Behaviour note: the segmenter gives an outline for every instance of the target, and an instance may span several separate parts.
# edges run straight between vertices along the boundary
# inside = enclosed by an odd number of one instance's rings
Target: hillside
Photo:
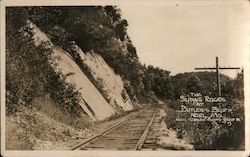
[[[58,47],[55,47],[44,33],[39,30],[35,25],[30,22],[29,24],[31,29],[33,30],[34,36],[34,41],[35,39],[37,45],[41,44],[43,42],[47,42],[47,43],[52,51],[52,56],[51,61],[56,64],[55,69],[57,71],[61,71],[64,76],[68,75],[66,79],[66,82],[73,83],[80,94],[82,98],[80,105],[90,118],[95,119],[95,118],[100,120],[108,117],[115,113],[115,111],[107,102],[102,95],[95,87],[83,72],[80,68],[74,61],[69,53],[65,52],[62,48]],[[80,48],[79,51],[81,51]],[[79,52],[82,53],[84,52]]]
[[[48,149],[58,142],[78,138],[86,138],[97,131],[90,131],[85,130],[95,124],[92,121],[100,121],[112,116],[116,116],[137,108],[142,105],[138,103],[134,92],[132,101],[125,88],[130,86],[119,73],[115,72],[101,55],[97,54],[94,49],[89,50],[78,46],[79,41],[69,40],[65,29],[53,20],[49,19],[50,25],[45,28],[44,16],[53,17],[46,7],[43,8],[39,7],[31,8],[8,8],[7,12],[7,47],[6,51],[7,63],[7,100],[6,104],[7,114],[7,149]],[[123,55],[128,53],[125,42],[112,38],[112,42],[117,42],[117,48],[122,49],[119,53]],[[96,12],[95,7],[81,10],[81,13]],[[41,20],[33,19],[33,15],[40,16]],[[39,128],[46,131],[43,133],[38,131]],[[20,141],[14,144],[9,141]],[[43,11],[38,13],[31,12],[33,11]],[[56,131],[49,131],[54,128]],[[52,129],[50,125],[54,126]],[[33,127],[31,130],[29,126]],[[51,137],[56,136],[56,138]]]

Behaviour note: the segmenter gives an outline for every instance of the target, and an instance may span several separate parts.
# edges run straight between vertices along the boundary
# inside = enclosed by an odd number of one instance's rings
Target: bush
[[[31,105],[31,101],[35,98],[47,95],[54,99],[61,109],[70,113],[75,116],[79,115],[83,111],[79,105],[81,98],[80,94],[76,89],[74,84],[68,83],[66,81],[66,76],[65,76],[59,72],[55,72],[53,67],[57,66],[51,61],[51,55],[52,51],[48,48],[47,43],[43,43],[39,45],[35,45],[33,38],[33,34],[31,29],[25,25],[26,21],[25,17],[28,10],[24,8],[13,10],[13,8],[7,8],[6,39],[6,106],[7,114],[11,114],[15,113],[21,105],[27,106]]]
[[[177,133],[187,132],[187,137],[189,141],[193,144],[196,150],[228,150],[226,149],[233,150],[239,150],[244,149],[243,144],[244,146],[244,111],[243,102],[238,102],[233,99],[229,99],[226,104],[221,104],[218,106],[223,107],[230,106],[234,112],[227,114],[231,117],[239,118],[242,120],[239,122],[234,122],[231,126],[227,124],[220,122],[189,122],[191,121],[180,122],[176,121],[177,114],[175,111],[180,108],[181,103],[176,101],[171,104],[167,109],[167,116],[165,120],[168,127],[173,129],[177,131]],[[189,118],[188,114],[183,113],[181,116],[183,118]],[[204,104],[207,106],[213,106],[210,104]],[[192,105],[184,104],[187,106],[191,106]],[[181,138],[183,135],[178,136]]]

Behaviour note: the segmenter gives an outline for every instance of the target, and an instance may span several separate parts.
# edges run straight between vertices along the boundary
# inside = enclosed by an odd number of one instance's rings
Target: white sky
[[[128,33],[137,50],[138,55],[142,63],[150,64],[171,71],[171,75],[175,75],[177,73],[194,71],[194,67],[210,67],[215,66],[215,57],[218,56],[220,61],[220,66],[237,66],[242,67],[249,60],[248,57],[248,5],[239,0],[238,3],[220,3],[217,1],[207,4],[203,3],[199,3],[199,5],[193,5],[190,3],[172,3],[165,5],[156,5],[152,6],[146,5],[118,6],[122,12],[122,17],[128,21]],[[221,72],[234,77],[237,70],[224,70]]]

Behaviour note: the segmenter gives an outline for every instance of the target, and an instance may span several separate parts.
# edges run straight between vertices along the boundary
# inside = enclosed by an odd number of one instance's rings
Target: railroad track
[[[157,139],[152,131],[155,129],[157,130],[160,124],[161,120],[159,117],[159,110],[156,108],[147,108],[136,114],[130,116],[124,120],[107,129],[96,135],[72,147],[71,150],[93,150],[97,149],[104,150],[138,150],[149,149],[153,150],[157,148]]]

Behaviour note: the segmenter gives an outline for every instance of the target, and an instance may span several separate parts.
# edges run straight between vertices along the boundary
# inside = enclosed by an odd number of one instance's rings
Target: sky
[[[237,1],[234,3],[219,3],[219,1],[213,1],[213,3],[173,3],[157,5],[122,5],[118,6],[121,10],[123,18],[127,20],[129,25],[127,32],[137,50],[137,53],[141,62],[147,65],[153,65],[170,71],[172,76],[179,73],[194,71],[195,67],[215,67],[215,59],[218,55],[220,66],[243,67],[249,61],[248,56],[248,34],[249,36],[248,29],[248,10],[247,5],[240,3],[242,1]],[[234,78],[238,70],[223,70],[221,72]]]

